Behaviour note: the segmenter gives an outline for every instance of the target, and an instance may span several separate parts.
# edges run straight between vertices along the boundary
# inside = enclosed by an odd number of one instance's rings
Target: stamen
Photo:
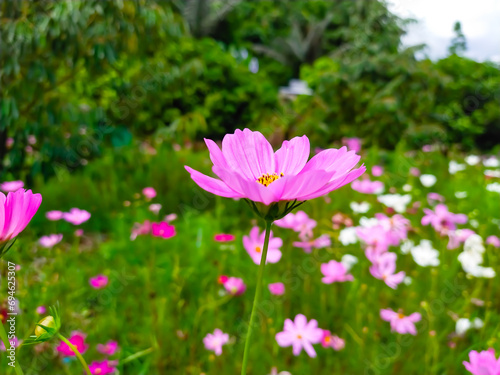
[[[261,248],[257,246],[255,249],[256,252],[259,253],[261,252]]]
[[[274,174],[264,174],[260,177],[256,181],[267,187],[270,184],[275,181],[284,176],[284,173],[280,173],[279,175],[276,173],[272,173]]]

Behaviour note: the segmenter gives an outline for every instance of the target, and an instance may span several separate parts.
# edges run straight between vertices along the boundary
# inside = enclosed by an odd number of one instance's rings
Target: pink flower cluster
[[[465,361],[463,363],[467,371],[474,375],[500,375],[500,358],[496,359],[494,350],[495,349],[491,348],[485,351],[479,352],[474,350],[469,353],[469,362]]]
[[[452,231],[456,230],[456,224],[463,224],[467,223],[467,216],[463,214],[456,214],[449,212],[448,207],[444,204],[439,204],[435,206],[434,211],[430,209],[424,207],[424,212],[425,214],[420,223],[425,226],[431,224],[435,231],[442,235],[445,235]]]
[[[138,223],[135,223],[132,229],[130,239],[134,240],[140,235],[146,235],[150,234],[155,237],[159,237],[167,239],[175,236],[176,234],[175,226],[166,221],[158,222],[150,222],[149,220],[145,220],[142,224]]]
[[[221,275],[220,277],[219,275],[219,283],[223,285],[223,286],[229,294],[234,296],[238,296],[244,293],[246,289],[246,286],[244,282],[241,278],[233,277],[229,277],[225,275]]]
[[[384,185],[382,182],[378,181],[372,181],[368,179],[363,179],[361,180],[360,179],[353,181],[351,184],[351,188],[356,191],[365,194],[379,194],[383,192],[384,190]]]
[[[73,208],[68,212],[64,212],[57,210],[48,211],[45,216],[48,220],[55,221],[62,219],[74,225],[79,225],[89,220],[91,215],[88,211],[77,208]]]

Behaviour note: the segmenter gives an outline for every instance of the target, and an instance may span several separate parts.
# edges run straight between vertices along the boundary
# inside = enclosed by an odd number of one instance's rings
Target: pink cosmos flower
[[[6,140],[6,146],[7,148],[11,148],[13,145],[15,141],[14,142],[14,138],[10,137],[9,136]]]
[[[408,316],[406,316],[401,313],[397,313],[390,309],[380,309],[380,315],[383,320],[390,322],[392,332],[393,330],[401,334],[408,334],[416,335],[417,331],[414,323],[421,321],[421,313],[414,313]]]
[[[500,238],[494,235],[492,235],[488,237],[487,236],[486,243],[487,244],[491,245],[497,248],[500,247]]]
[[[31,190],[20,189],[15,192],[9,192],[7,196],[0,192],[0,244],[6,242],[15,237],[22,231],[23,231],[37,211],[41,203],[42,199],[41,194],[33,194]]]
[[[235,240],[235,236],[231,234],[226,234],[222,233],[220,234],[216,234],[214,237],[214,241],[219,242],[230,242]]]
[[[232,277],[228,277],[223,283],[224,288],[225,288],[228,293],[234,296],[236,296],[240,295],[244,293],[246,289],[246,286],[244,282],[241,278]]]
[[[347,146],[348,149],[357,152],[357,153],[361,151],[361,139],[359,138],[353,137],[351,138],[343,138],[342,141],[345,146]]]
[[[302,248],[306,253],[311,253],[313,248],[318,249],[327,247],[331,246],[331,240],[329,236],[325,234],[315,239],[308,240],[304,240],[300,242],[293,242],[293,246],[296,247]]]
[[[387,252],[389,247],[391,238],[381,224],[369,227],[356,227],[355,232],[358,238],[362,240],[366,245],[365,253],[368,259],[373,262],[379,256],[384,253]]]
[[[415,167],[411,167],[413,168],[410,168],[410,174],[416,177],[420,176],[421,173],[419,169]]]
[[[326,284],[330,284],[334,282],[340,282],[351,281],[354,279],[352,275],[348,274],[348,272],[343,264],[334,260],[329,261],[331,262],[321,264],[321,271],[324,276],[321,281]]]
[[[422,146],[422,151],[425,152],[431,152],[433,150],[433,146],[431,145],[426,145]]]
[[[89,346],[85,344],[86,335],[78,331],[74,331],[71,336],[68,340],[72,345],[76,347],[80,354],[83,354],[87,350]],[[56,348],[59,353],[64,356],[77,356],[72,350],[65,342],[61,341],[59,345]]]
[[[37,140],[35,135],[28,135],[27,140],[30,145],[32,145],[36,144]]]
[[[79,209],[80,208],[73,208],[68,212],[64,212],[62,218],[66,221],[74,225],[79,225],[89,220],[91,216],[91,215],[88,211]]]
[[[162,207],[162,205],[157,203],[152,203],[154,204],[150,204],[148,208],[152,213],[157,215],[160,211]]]
[[[165,221],[169,223],[170,223],[175,220],[177,219],[177,214],[173,213],[172,213],[170,214],[169,214],[164,217],[164,221]]]
[[[384,168],[382,166],[376,165],[372,167],[371,172],[374,177],[378,177],[382,175],[384,172]]]
[[[89,366],[89,369],[92,375],[105,375],[114,373],[116,370],[117,361],[113,361],[105,360],[100,362],[96,361],[92,362]]]
[[[351,187],[354,190],[361,193],[366,194],[379,194],[383,192],[384,190],[384,185],[382,182],[378,181],[372,181],[368,179],[364,179],[362,180],[356,180],[352,182]]]
[[[155,198],[157,194],[155,189],[151,187],[147,187],[143,189],[142,192],[145,197],[149,199]]]
[[[464,214],[454,214],[448,211],[447,205],[442,204],[437,204],[433,212],[431,209],[424,208],[425,216],[422,218],[421,223],[423,225],[427,225],[431,224],[436,231],[442,234],[448,233],[448,231],[456,229],[456,224],[463,224],[467,223],[467,216]]]
[[[83,229],[79,229],[75,230],[74,234],[76,237],[80,237],[83,236],[84,232]]]
[[[269,291],[274,295],[283,295],[285,292],[285,287],[283,283],[279,282],[275,283],[272,283],[268,285]]]
[[[63,236],[62,234],[53,234],[46,236],[42,236],[39,240],[39,244],[43,247],[47,248],[51,248],[57,244],[62,240]]]
[[[489,348],[488,350],[480,352],[474,351],[469,352],[469,362],[463,361],[463,365],[465,366],[466,370],[475,375],[500,375],[500,358],[498,359],[495,358],[495,351],[493,348]]]
[[[330,347],[334,349],[336,351],[342,350],[345,346],[345,340],[342,339],[335,335],[331,335],[330,331],[327,330],[323,330],[323,336],[321,340],[321,345],[326,348],[326,347]]]
[[[48,220],[55,221],[59,220],[63,218],[63,211],[53,210],[52,211],[48,211],[45,215]]]
[[[236,130],[234,134],[227,134],[222,141],[222,150],[211,140],[205,140],[210,153],[210,157],[214,165],[212,169],[219,179],[209,177],[189,167],[185,166],[191,177],[200,187],[216,195],[231,198],[245,198],[254,202],[260,202],[267,206],[273,203],[283,201],[304,201],[324,195],[349,183],[365,172],[365,166],[352,170],[361,158],[352,151],[347,152],[346,148],[325,150],[316,155],[308,162],[310,150],[309,139],[305,136],[294,138],[290,141],[285,141],[280,149],[274,153],[271,145],[260,132],[254,132],[248,129]]]
[[[154,222],[151,226],[151,234],[156,237],[162,237],[166,239],[173,237],[176,235],[175,227],[166,222],[161,221],[163,222],[158,223]]]
[[[391,217],[389,217],[384,214],[380,213],[376,213],[375,216],[377,220],[382,229],[386,232],[386,238],[389,244],[393,246],[398,246],[400,242],[406,240],[408,237],[408,232],[411,226],[409,220],[404,217],[400,214],[396,214]]]
[[[97,347],[97,351],[105,355],[111,356],[115,354],[119,349],[118,343],[115,341],[110,341],[105,344],[98,344]]]
[[[150,233],[152,228],[151,223],[151,222],[147,220],[142,223],[143,224],[138,223],[134,223],[132,230],[132,232],[130,237],[131,241],[136,239],[138,235],[145,235]]]
[[[453,231],[450,231],[447,233],[449,237],[449,241],[447,247],[448,250],[459,248],[460,244],[465,242],[470,236],[475,234],[474,230],[469,229],[465,228],[467,229],[461,229]]]
[[[437,193],[433,192],[432,192],[428,194],[427,197],[428,202],[431,203],[434,201],[444,202],[445,198],[441,195]]]
[[[36,313],[40,315],[41,315],[45,314],[47,310],[46,311],[46,307],[42,305],[43,306],[38,306],[36,309]]]
[[[228,276],[224,275],[220,275],[218,278],[218,283],[224,285],[224,284],[229,278]]]
[[[206,349],[212,351],[218,356],[222,354],[222,346],[229,342],[229,336],[227,333],[223,333],[220,329],[215,329],[213,334],[209,333],[203,340]]]
[[[14,192],[24,187],[24,182],[22,181],[7,181],[9,182],[4,182],[0,184],[0,189],[5,192]]]
[[[290,213],[281,219],[274,222],[278,227],[287,228],[299,233],[299,238],[303,239],[312,237],[313,233],[312,230],[317,226],[317,222],[309,217],[304,211],[298,211],[295,213]]]
[[[243,236],[243,244],[247,252],[253,260],[255,264],[259,265],[262,257],[262,251],[264,244],[265,235],[265,231],[259,234],[259,228],[256,226],[251,229],[249,236]],[[271,230],[266,263],[277,263],[281,258],[282,254],[280,250],[279,250],[283,243],[282,239],[277,237],[273,237],[273,234]]]
[[[109,280],[107,276],[101,274],[89,279],[89,284],[95,289],[101,289],[107,286]]]
[[[275,338],[279,346],[284,347],[293,346],[293,355],[298,356],[301,352],[303,348],[309,356],[313,358],[316,357],[316,353],[312,345],[313,344],[317,344],[321,342],[323,335],[323,330],[319,328],[317,321],[313,319],[308,322],[306,317],[302,314],[298,314],[293,321],[287,318],[284,323],[284,330],[276,334]]]
[[[22,342],[22,340],[18,340],[17,336],[12,339],[9,339],[9,344],[14,346],[15,348],[19,347],[19,346]],[[2,340],[0,340],[0,351],[5,352],[6,350],[5,344],[4,344]],[[10,342],[11,341],[13,342]]]
[[[396,260],[397,256],[395,253],[387,252],[377,257],[370,268],[370,272],[375,278],[383,280],[387,285],[393,289],[396,289],[398,284],[404,281],[405,276],[405,272],[401,271],[395,274],[396,268]]]

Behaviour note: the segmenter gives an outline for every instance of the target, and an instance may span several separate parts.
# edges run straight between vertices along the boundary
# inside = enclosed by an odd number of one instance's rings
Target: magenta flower
[[[382,175],[384,172],[384,168],[382,166],[376,165],[372,167],[371,172],[374,177],[378,177]]]
[[[161,237],[167,239],[175,236],[176,234],[175,227],[166,222],[163,221],[159,223],[152,223],[151,228],[151,234],[156,237]]]
[[[309,216],[303,211],[298,211],[295,213],[290,213],[281,219],[274,222],[274,224],[278,226],[283,228],[287,228],[299,233],[299,237],[302,239],[309,238],[313,236],[312,230],[316,227],[317,223],[314,219],[309,218]]]
[[[381,224],[369,227],[356,227],[355,232],[358,238],[362,240],[366,245],[365,253],[368,259],[373,262],[376,259],[382,254],[387,251],[391,243],[391,237]]]
[[[287,318],[284,323],[284,330],[276,334],[275,338],[279,346],[284,347],[293,346],[293,354],[297,357],[301,352],[303,348],[310,357],[316,357],[316,353],[312,345],[320,343],[323,336],[323,330],[319,328],[317,321],[313,319],[308,322],[306,317],[302,314],[298,314],[293,321]]]
[[[18,338],[16,337],[11,338],[13,339],[9,339],[9,344],[14,346],[15,348],[19,347],[19,346],[22,342],[22,340],[18,340]],[[5,352],[6,350],[6,348],[4,343],[1,339],[0,342],[0,351]]]
[[[89,346],[85,344],[86,335],[78,331],[73,331],[71,337],[67,340],[74,346],[75,346],[79,353],[82,354],[87,350]],[[61,341],[59,345],[56,348],[59,353],[64,356],[77,356],[72,350],[65,342]]]
[[[283,295],[285,292],[285,286],[283,283],[279,282],[275,283],[272,283],[268,285],[269,290],[271,294],[276,295]]]
[[[24,182],[22,181],[7,181],[9,182],[4,182],[0,184],[0,190],[4,191],[5,192],[14,192],[24,187]]]
[[[218,179],[206,176],[188,166],[184,167],[190,173],[192,179],[202,188],[216,195],[231,198],[243,198],[266,205],[283,201],[304,201],[324,195],[349,183],[361,175],[366,169],[364,165],[359,168],[352,170],[361,158],[352,151],[347,152],[346,148],[325,150],[316,155],[308,162],[310,150],[309,139],[305,136],[294,138],[290,141],[285,141],[280,149],[274,153],[271,145],[260,132],[254,132],[248,129],[236,130],[234,134],[227,134],[222,141],[222,150],[211,140],[205,139],[213,165],[212,171],[220,178]],[[280,209],[280,216],[272,212],[272,218],[277,219],[288,213],[286,209]],[[269,209],[261,214],[269,214]]]
[[[98,344],[97,347],[97,351],[105,355],[111,356],[115,354],[119,349],[118,343],[115,341],[110,341],[105,344]]]
[[[47,311],[45,306],[41,305],[36,308],[36,313],[40,315],[47,313],[45,312]]]
[[[395,274],[396,268],[396,260],[397,256],[395,253],[387,252],[380,255],[374,260],[372,265],[370,268],[370,272],[375,278],[383,280],[390,288],[396,289],[398,284],[404,281],[405,276],[405,272],[401,271]]]
[[[219,242],[231,242],[235,240],[235,236],[231,234],[226,234],[222,233],[220,234],[216,234],[214,237],[214,241]]]
[[[416,335],[417,331],[414,323],[421,321],[421,313],[414,313],[408,316],[406,316],[401,313],[397,313],[390,309],[380,309],[380,315],[383,320],[390,322],[392,332],[393,330],[401,334],[408,334]]]
[[[349,274],[344,265],[340,262],[334,260],[329,261],[331,262],[321,264],[321,271],[324,276],[321,281],[326,284],[330,284],[336,282],[340,282],[351,281],[353,280],[353,276]]]
[[[48,211],[45,215],[48,220],[55,221],[59,220],[63,218],[63,211],[53,210],[52,211]]]
[[[264,243],[265,231],[259,234],[259,228],[256,226],[251,229],[249,236],[243,236],[243,244],[245,249],[252,259],[255,264],[259,264],[262,257],[262,252]],[[273,234],[271,230],[270,237],[269,246],[267,256],[266,263],[277,263],[281,258],[282,254],[279,249],[283,244],[282,238],[273,237]]]
[[[0,192],[0,245],[17,236],[22,231],[23,231],[37,211],[41,203],[42,199],[41,194],[33,194],[31,190],[20,189],[15,192],[9,192],[7,196]],[[0,250],[0,258],[2,252]]]
[[[364,179],[362,180],[356,180],[352,182],[351,187],[354,190],[361,193],[366,194],[379,194],[383,192],[384,190],[384,185],[382,182],[378,181],[371,181],[368,179]]]
[[[91,215],[88,211],[79,209],[80,208],[73,208],[68,212],[64,212],[62,218],[66,221],[74,225],[79,225],[89,220],[91,216]]]
[[[335,335],[331,335],[330,331],[326,330],[323,330],[323,335],[321,341],[321,345],[326,348],[326,347],[330,347],[334,349],[336,351],[342,350],[345,346],[345,340],[342,339]]]
[[[492,235],[488,237],[487,236],[486,243],[487,244],[491,245],[497,248],[500,247],[500,238],[494,235]]]
[[[331,246],[331,240],[329,236],[325,234],[315,239],[301,241],[301,242],[295,241],[297,242],[293,242],[293,246],[296,247],[301,248],[307,253],[311,253],[313,248],[318,249],[327,247]]]
[[[39,240],[39,244],[43,247],[47,248],[51,248],[57,244],[62,240],[63,236],[62,234],[50,234],[52,235],[42,236]]]
[[[89,284],[95,289],[101,289],[107,286],[109,280],[107,276],[101,274],[89,279]]]
[[[425,216],[422,218],[421,223],[423,225],[427,225],[431,224],[436,231],[441,234],[447,234],[451,230],[456,230],[456,224],[463,224],[467,223],[467,216],[464,214],[454,214],[448,211],[447,205],[441,204],[437,204],[433,212],[431,209],[424,208]]]
[[[212,351],[218,356],[222,354],[222,346],[229,342],[229,336],[227,333],[223,333],[220,329],[215,329],[213,334],[211,333],[207,334],[203,340],[206,349]]]
[[[89,369],[92,375],[102,375],[111,374],[115,372],[116,370],[116,363],[118,362],[114,361],[105,360],[100,362],[96,361],[93,362],[89,365]]]
[[[469,362],[463,361],[463,365],[465,366],[466,370],[475,375],[500,375],[500,358],[498,359],[495,358],[495,351],[493,348],[489,348],[488,350],[480,352],[474,351],[469,352]]]
[[[155,189],[151,187],[147,187],[143,189],[142,192],[145,197],[149,199],[155,198],[157,194]]]
[[[235,297],[244,293],[246,289],[246,286],[244,282],[241,278],[231,277],[230,277],[223,281],[223,285],[227,292]]]

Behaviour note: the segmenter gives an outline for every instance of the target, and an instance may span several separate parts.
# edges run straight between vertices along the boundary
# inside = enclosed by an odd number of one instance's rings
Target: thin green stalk
[[[66,343],[75,354],[82,365],[82,366],[87,374],[87,375],[91,375],[91,373],[88,366],[86,362],[82,356],[79,352],[77,348],[68,340],[63,336],[59,333],[57,333],[57,335],[62,341]]]
[[[249,325],[245,341],[245,343],[243,359],[241,375],[246,375],[246,371],[248,359],[248,355],[250,344],[250,340],[253,329],[255,322],[256,308],[260,301],[262,292],[262,287],[263,273],[265,266],[266,262],[271,229],[272,221],[266,221],[265,238],[263,247],[261,260],[258,272],[256,289],[251,313]]]
[[[7,333],[6,334],[5,328],[1,321],[0,322],[0,337],[5,346],[6,350],[7,348],[11,348]],[[21,367],[17,361],[16,359],[14,369],[17,375],[24,375],[24,374]]]

